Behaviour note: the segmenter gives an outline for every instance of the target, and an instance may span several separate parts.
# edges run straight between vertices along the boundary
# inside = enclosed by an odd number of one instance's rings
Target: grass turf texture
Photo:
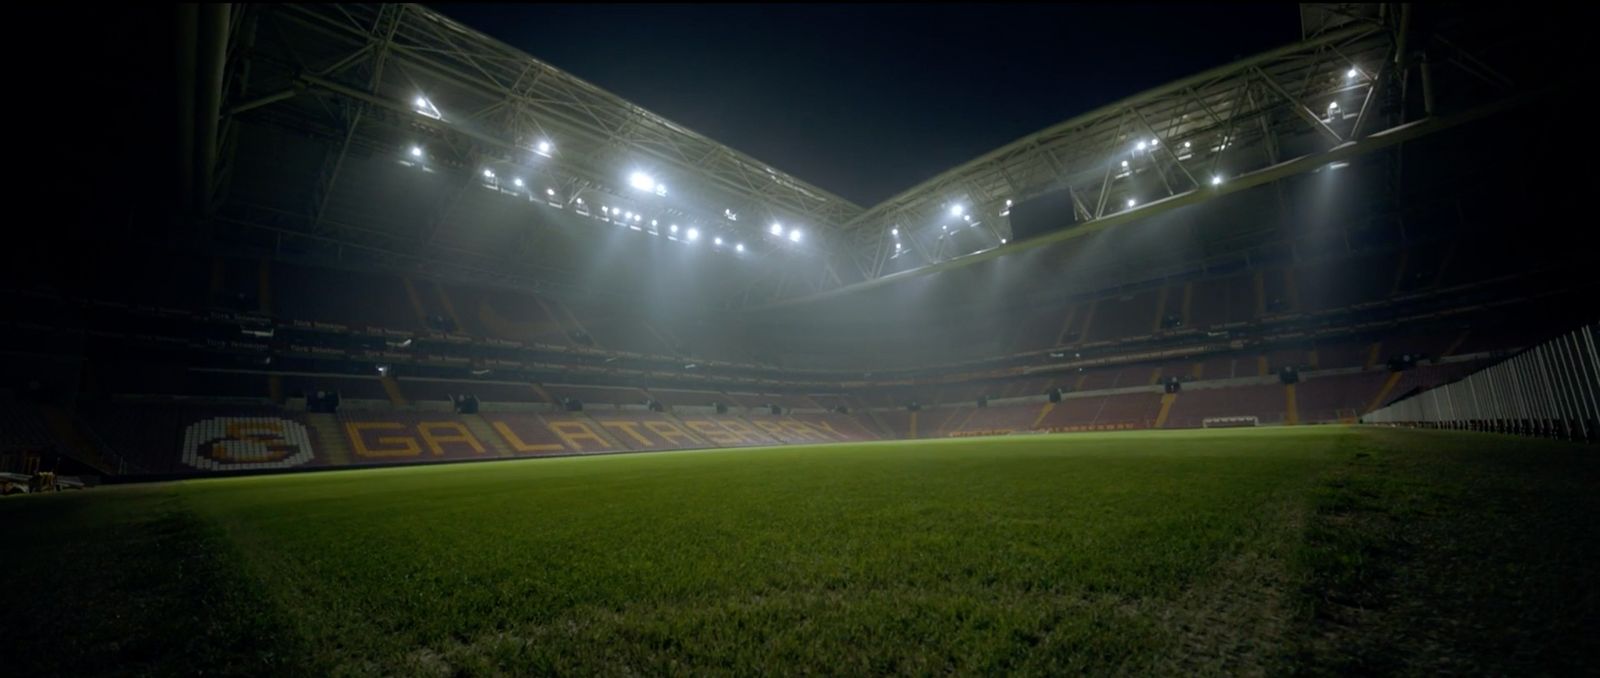
[[[1327,427],[1292,429],[1086,434],[569,458],[185,482],[0,500],[6,537],[3,655],[18,675],[108,673],[340,674],[625,673],[1174,673],[1397,672],[1578,673],[1595,664],[1598,461],[1595,448],[1492,435]]]

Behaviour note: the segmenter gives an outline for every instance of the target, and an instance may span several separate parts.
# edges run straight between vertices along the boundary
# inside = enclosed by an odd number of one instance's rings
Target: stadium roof
[[[1497,112],[1544,91],[1550,58],[1529,54],[1530,33],[1484,33],[1487,22],[1413,21],[1410,5],[1393,15],[1375,5],[1321,4],[1302,6],[1302,41],[1170,83],[1035,132],[865,210],[418,5],[243,5],[243,11],[201,9],[197,21],[216,23],[226,42],[193,45],[198,61],[218,67],[217,117],[207,120],[203,87],[195,145],[201,214],[237,242],[505,283],[559,289],[606,254],[582,229],[598,220],[667,239],[669,225],[700,231],[731,255],[692,264],[709,281],[697,288],[721,306],[760,307],[839,294],[1070,239],[1372,152]],[[1069,193],[1077,227],[1017,242],[1009,225],[1010,206],[1056,190]],[[614,292],[651,283],[624,266],[610,268]],[[952,225],[982,238],[943,238]],[[574,294],[593,292],[593,284],[566,284]]]

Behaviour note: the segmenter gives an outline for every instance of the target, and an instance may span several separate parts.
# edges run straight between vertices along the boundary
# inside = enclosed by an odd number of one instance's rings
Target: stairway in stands
[[[473,435],[499,457],[506,458],[514,456],[512,451],[484,418],[478,414],[464,414],[461,418],[465,426]]]
[[[336,415],[325,413],[306,413],[306,419],[315,431],[315,449],[318,456],[324,459],[326,464],[332,466],[347,466],[354,460],[344,432],[344,427]]]
[[[584,422],[599,437],[607,442],[613,450],[624,451],[632,449],[624,444],[612,434],[612,432],[587,413],[578,412],[573,414],[578,419]]]
[[[69,456],[104,473],[113,473],[122,472],[126,469],[117,469],[101,452],[99,447],[80,426],[83,426],[71,413],[57,406],[51,405],[41,405],[38,410],[47,427]]]

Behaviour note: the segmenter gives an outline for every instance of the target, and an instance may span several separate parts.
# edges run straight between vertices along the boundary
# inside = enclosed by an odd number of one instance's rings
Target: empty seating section
[[[670,355],[672,348],[655,336],[645,324],[624,315],[608,315],[601,317],[587,317],[582,320],[584,328],[599,346],[612,350],[657,355]]]
[[[1148,428],[1153,426],[1159,413],[1161,393],[1152,391],[1145,393],[1133,393],[1102,396],[1085,396],[1065,398],[1053,408],[1040,423],[1039,428],[1045,430],[1072,430],[1098,428]]]
[[[671,407],[681,406],[692,407],[705,407],[717,402],[728,402],[727,396],[719,392],[711,391],[678,390],[672,389],[649,389],[649,393],[666,406]]]
[[[1019,322],[1011,350],[1016,353],[1052,347],[1056,345],[1066,310],[1060,306],[1047,309],[1042,309],[1027,316]]]
[[[1431,288],[1437,281],[1450,255],[1450,247],[1424,246],[1410,248],[1405,251],[1402,262],[1397,270],[1396,281],[1393,291],[1399,293],[1409,293]]]
[[[1404,355],[1438,357],[1448,348],[1454,337],[1426,336],[1399,336],[1384,340],[1379,358],[1382,361]]]
[[[1121,296],[1101,299],[1096,306],[1095,315],[1084,341],[1098,341],[1145,335],[1152,333],[1160,290],[1144,290]]]
[[[49,447],[53,444],[53,437],[45,423],[31,404],[14,402],[0,401],[0,451],[24,451],[37,450]]]
[[[426,379],[400,378],[398,382],[405,397],[412,402],[429,400],[436,401],[448,401],[452,395],[472,394],[482,402],[530,403],[545,402],[531,384],[481,381],[449,381]]]
[[[1224,356],[1222,357],[1212,357],[1201,361],[1200,373],[1198,379],[1212,380],[1217,379],[1226,379],[1241,375],[1235,373],[1236,360],[1232,357]]]
[[[1301,311],[1316,311],[1334,309],[1379,300],[1388,296],[1395,285],[1400,258],[1399,253],[1389,252],[1342,261],[1327,261],[1303,264],[1295,268],[1294,272]]]
[[[401,278],[387,274],[347,272],[308,268],[279,263],[273,270],[271,285],[274,311],[281,317],[325,322],[357,327],[369,325],[393,329],[421,329],[420,320],[411,306]]]
[[[637,388],[615,387],[582,386],[559,384],[545,384],[544,388],[556,399],[569,398],[580,400],[585,406],[596,405],[643,405],[647,400],[645,393]]]
[[[406,462],[423,462],[493,458],[497,456],[492,443],[484,440],[468,426],[461,416],[447,413],[391,412],[341,412],[337,416],[350,451],[350,462],[356,464],[376,464]]]
[[[1299,421],[1303,423],[1318,423],[1352,421],[1362,413],[1378,395],[1389,374],[1383,371],[1353,373],[1305,378],[1296,385],[1296,398]]]
[[[564,345],[572,343],[563,324],[546,309],[546,304],[533,296],[500,289],[450,288],[458,316],[474,318],[473,324],[482,328],[488,336],[510,341]]]
[[[1270,351],[1266,353],[1268,369],[1274,374],[1286,367],[1296,369],[1303,369],[1308,367],[1309,355],[1309,350],[1304,348],[1284,348]]]
[[[1119,369],[1092,369],[1078,373],[1078,378],[1072,382],[1071,391],[1089,391],[1109,389],[1115,387]]]
[[[1261,385],[1250,385],[1222,388],[1185,388],[1174,401],[1165,424],[1164,428],[1183,428],[1202,427],[1204,419],[1214,417],[1245,416],[1257,416],[1262,424],[1279,424],[1285,422],[1286,396],[1284,386],[1277,383]]]
[[[313,453],[315,433],[300,417],[269,407],[199,405],[195,404],[106,402],[81,406],[79,412],[104,444],[143,473],[172,473],[229,470],[272,469],[320,465],[325,461]]]
[[[1343,341],[1318,343],[1315,349],[1317,353],[1317,365],[1319,369],[1331,369],[1355,367],[1363,367],[1366,363],[1371,342]]]
[[[975,409],[952,433],[972,434],[977,433],[991,433],[996,434],[1029,430],[1043,407],[1039,402],[1025,405],[992,406]]]
[[[1251,320],[1255,317],[1256,302],[1252,278],[1247,274],[1238,274],[1225,277],[1196,281],[1191,292],[1189,326],[1201,328]]]
[[[862,442],[882,439],[874,430],[873,426],[860,415],[850,415],[834,413],[803,413],[789,415],[789,418],[826,433],[837,440]]]
[[[342,399],[389,400],[388,394],[377,376],[367,377],[332,375],[285,374],[281,376],[282,392],[288,397],[305,397],[318,391],[338,391]]]

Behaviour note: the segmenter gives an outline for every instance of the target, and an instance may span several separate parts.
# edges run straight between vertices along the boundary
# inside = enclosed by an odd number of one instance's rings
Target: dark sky
[[[1034,131],[1140,91],[1298,39],[1298,6],[1288,3],[1253,5],[602,5],[438,5],[445,14],[655,112],[863,206],[870,206],[937,174]]]

